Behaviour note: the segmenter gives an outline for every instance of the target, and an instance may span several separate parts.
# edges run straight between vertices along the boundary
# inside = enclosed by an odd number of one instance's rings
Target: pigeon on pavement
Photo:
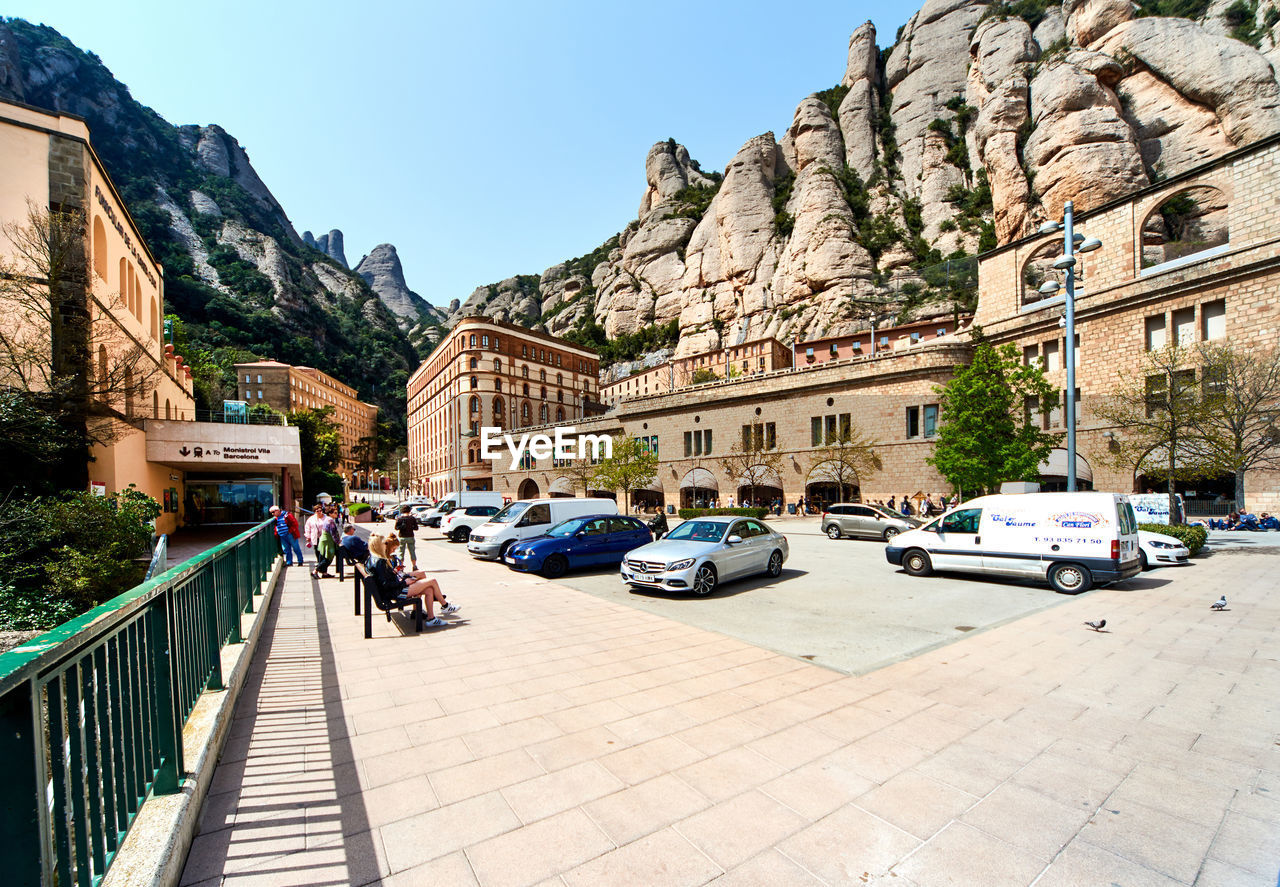
[[[1224,594],[1220,599],[1211,605],[1211,610],[1220,611],[1225,609],[1227,605],[1227,600]]]
[[[1092,621],[1086,621],[1084,624],[1097,632],[1101,632],[1107,624],[1106,619],[1102,619],[1096,622]]]

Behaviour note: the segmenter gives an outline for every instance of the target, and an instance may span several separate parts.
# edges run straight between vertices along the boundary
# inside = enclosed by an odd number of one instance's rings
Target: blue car
[[[616,515],[587,515],[566,520],[554,526],[545,535],[514,543],[507,551],[504,561],[510,568],[530,572],[540,572],[548,578],[557,578],[571,568],[587,566],[617,566],[628,552],[652,541],[652,533],[642,521],[632,517]]]

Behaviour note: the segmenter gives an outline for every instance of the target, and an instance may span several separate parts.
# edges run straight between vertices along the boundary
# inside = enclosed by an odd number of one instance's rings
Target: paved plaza
[[[276,598],[187,862],[184,885],[822,885],[1217,885],[1275,887],[1280,856],[1280,767],[1275,579],[1279,552],[1223,551],[1154,582],[1102,589],[1048,607],[864,675],[850,676],[707,629],[492,565],[474,563],[457,546],[431,545],[443,587],[464,609],[451,627],[415,635],[408,620],[374,620],[374,639],[364,641],[349,582],[315,581],[294,567]],[[1109,633],[1094,633],[1082,621],[1107,617]],[[1225,613],[1208,609],[1221,592],[1231,601]]]

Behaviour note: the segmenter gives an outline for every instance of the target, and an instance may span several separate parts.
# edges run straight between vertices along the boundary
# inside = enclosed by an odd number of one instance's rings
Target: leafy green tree
[[[341,457],[340,438],[338,426],[332,419],[333,407],[296,411],[290,414],[290,423],[299,429],[303,477],[304,494],[312,497],[321,492],[327,492],[340,497],[342,490],[342,479],[335,471]]]
[[[941,396],[940,422],[934,454],[928,459],[956,489],[970,495],[997,490],[1003,482],[1035,480],[1040,466],[1062,435],[1042,432],[1034,418],[1040,412],[1050,410],[1059,400],[1059,391],[1046,381],[1039,363],[1023,364],[1013,345],[993,346],[977,332],[972,364],[956,368],[954,379],[937,390]],[[1035,412],[1026,408],[1029,403],[1037,405]]]
[[[51,628],[137,585],[145,577],[147,544],[154,531],[151,523],[162,511],[157,502],[131,486],[106,498],[85,492],[23,500],[11,499],[0,504],[0,529],[7,541],[0,551],[0,628],[11,630],[39,630]]]
[[[1204,402],[1193,423],[1206,445],[1206,457],[1221,470],[1234,476],[1236,509],[1243,511],[1246,507],[1244,474],[1251,470],[1280,468],[1280,363],[1280,348],[1240,350],[1234,346],[1204,343],[1198,349],[1203,379],[1202,389]]]
[[[629,513],[630,494],[634,491],[643,488],[653,481],[657,473],[658,457],[636,438],[627,436],[616,436],[613,442],[612,455],[600,463],[594,475],[595,482],[600,488],[623,492],[624,498],[624,510]]]
[[[812,467],[807,482],[831,482],[838,485],[840,500],[847,501],[849,488],[860,488],[866,479],[882,468],[882,461],[875,449],[877,442],[852,425],[841,427],[834,435],[825,436],[822,444],[811,453]]]

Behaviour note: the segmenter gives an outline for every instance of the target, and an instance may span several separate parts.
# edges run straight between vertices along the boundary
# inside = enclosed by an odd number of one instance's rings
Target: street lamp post
[[[1065,412],[1067,428],[1067,491],[1074,492],[1077,488],[1076,464],[1075,343],[1075,280],[1076,252],[1083,253],[1099,249],[1102,245],[1101,241],[1095,238],[1086,239],[1074,231],[1073,202],[1067,201],[1064,206],[1063,222],[1047,222],[1040,229],[1041,234],[1055,233],[1058,229],[1063,231],[1063,255],[1054,262],[1053,267],[1065,272],[1065,287],[1064,310],[1065,334],[1064,357],[1066,365],[1067,386]],[[1040,287],[1040,293],[1049,296],[1055,295],[1060,285],[1055,281],[1050,281]]]
[[[401,479],[400,468],[401,464],[408,461],[407,457],[402,457],[397,463],[396,467],[397,477],[397,494],[401,487]]]

